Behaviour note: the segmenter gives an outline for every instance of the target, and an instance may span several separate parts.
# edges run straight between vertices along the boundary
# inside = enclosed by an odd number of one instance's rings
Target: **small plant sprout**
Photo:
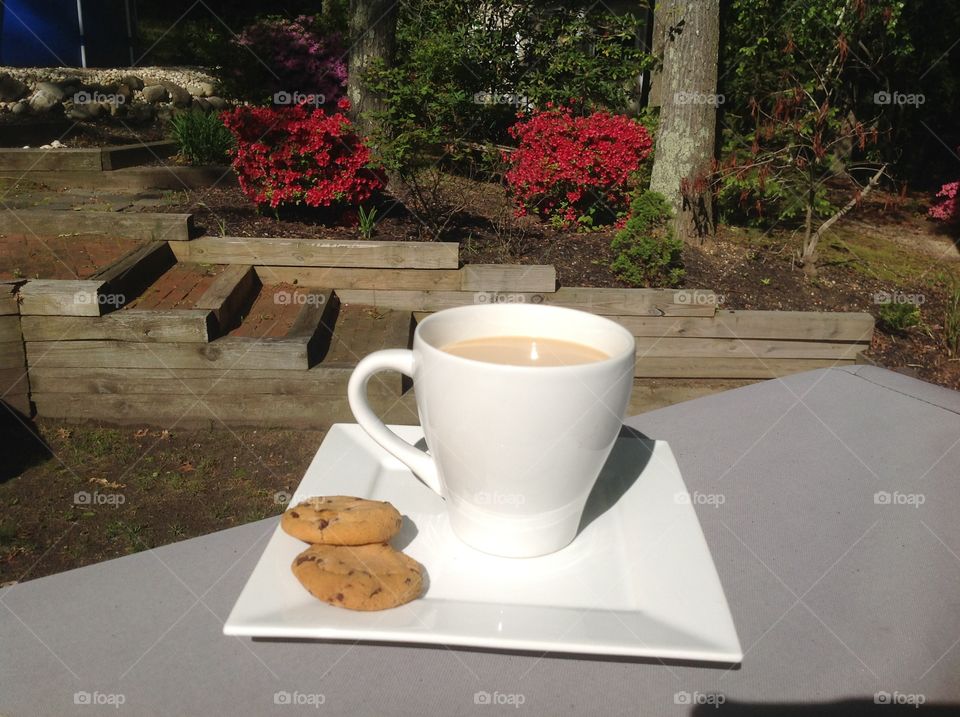
[[[366,211],[363,206],[358,207],[359,221],[359,229],[361,236],[365,239],[371,239],[375,228],[377,211],[376,207],[372,207]]]

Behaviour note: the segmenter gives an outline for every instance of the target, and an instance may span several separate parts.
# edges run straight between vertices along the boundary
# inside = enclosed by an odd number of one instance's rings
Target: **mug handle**
[[[377,373],[387,370],[397,371],[413,379],[414,363],[414,353],[407,349],[388,349],[374,352],[362,359],[351,374],[347,388],[348,402],[357,422],[375,442],[408,467],[430,488],[443,497],[442,486],[434,459],[428,454],[403,440],[385,426],[382,420],[372,411],[367,400],[367,386],[371,378]]]

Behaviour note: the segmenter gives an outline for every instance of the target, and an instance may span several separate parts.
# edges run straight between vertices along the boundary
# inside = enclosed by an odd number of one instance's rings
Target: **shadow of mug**
[[[591,523],[615,505],[637,480],[651,460],[655,441],[644,434],[630,427],[622,426],[618,437],[588,497],[577,532],[578,536]]]

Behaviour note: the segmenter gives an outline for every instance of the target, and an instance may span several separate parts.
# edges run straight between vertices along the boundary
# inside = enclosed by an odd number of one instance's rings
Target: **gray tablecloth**
[[[352,644],[274,643],[223,637],[222,624],[277,521],[267,520],[74,571],[23,583],[0,592],[0,715],[326,714],[347,715],[498,714],[793,714],[910,713],[916,703],[943,713],[958,711],[960,691],[960,394],[880,369],[855,367],[812,372],[754,385],[637,416],[628,424],[672,444],[713,554],[745,652],[740,669],[429,648]]]

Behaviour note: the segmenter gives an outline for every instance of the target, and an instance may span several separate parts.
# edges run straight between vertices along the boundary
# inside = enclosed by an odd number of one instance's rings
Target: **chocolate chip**
[[[410,579],[409,577],[405,579],[405,584],[410,584],[411,582],[411,577]]]
[[[382,592],[382,589],[381,588],[377,588],[371,593],[369,597],[372,597],[381,592]]]
[[[291,511],[290,513],[291,517],[295,519],[299,519],[300,515],[295,511]]]
[[[320,519],[317,524],[319,530],[323,530],[329,525],[329,521],[324,519]]]
[[[354,575],[355,571],[356,570],[350,570],[347,575],[350,576]]]
[[[295,563],[298,566],[305,562],[317,560],[314,556],[310,555],[301,555],[296,558]]]
[[[336,596],[336,600],[342,602],[344,598],[343,594],[342,593],[338,593]]]

